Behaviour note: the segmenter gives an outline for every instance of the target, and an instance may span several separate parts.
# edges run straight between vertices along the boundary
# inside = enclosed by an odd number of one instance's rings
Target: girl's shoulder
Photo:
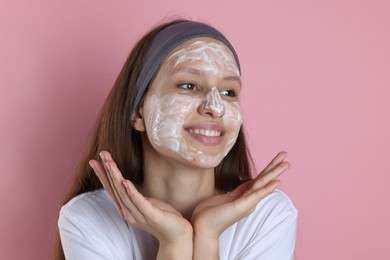
[[[279,225],[281,222],[288,221],[295,222],[298,214],[298,211],[290,198],[282,191],[277,189],[259,202],[256,206],[256,208],[253,213],[248,216],[237,223],[239,225],[243,226],[250,225],[252,229],[258,228],[264,230],[268,227],[271,227],[275,225]]]
[[[61,208],[58,222],[60,229],[72,229],[77,226],[77,230],[84,233],[83,236],[87,235],[88,231],[95,232],[100,232],[105,233],[109,230],[114,228],[114,230],[126,228],[126,224],[119,214],[115,206],[106,191],[100,188],[100,190],[84,193],[77,196],[72,199]]]
[[[104,256],[102,259],[152,259],[155,253],[158,244],[152,236],[141,230],[127,223],[120,215],[115,205],[109,196],[107,192],[101,189],[96,191],[83,193],[75,197],[67,203],[61,208],[58,223],[62,244],[63,242],[65,252],[74,256],[76,251],[80,259],[101,259],[97,256]]]
[[[228,228],[220,237],[221,259],[241,259],[246,257],[250,259],[291,259],[294,250],[295,242],[297,219],[298,212],[291,200],[285,193],[277,189],[258,203],[255,210],[248,216],[242,219]]]
[[[102,189],[83,193],[73,198],[68,202],[62,206],[60,213],[63,214],[71,213],[74,214],[76,213],[85,214],[89,213],[89,211],[94,211],[98,210],[103,209],[110,211],[112,210],[116,210],[115,206],[108,195],[106,191]]]
[[[273,213],[278,213],[278,214],[282,213],[294,216],[296,216],[298,212],[295,206],[289,196],[282,191],[278,189],[275,190],[275,191],[259,202],[256,208],[255,212],[257,212],[257,214],[266,215]]]

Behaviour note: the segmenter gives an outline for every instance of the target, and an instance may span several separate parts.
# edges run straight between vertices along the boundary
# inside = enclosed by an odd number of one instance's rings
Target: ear
[[[143,115],[142,107],[139,107],[132,115],[131,121],[132,123],[133,128],[140,132],[145,132],[146,130],[144,122]]]

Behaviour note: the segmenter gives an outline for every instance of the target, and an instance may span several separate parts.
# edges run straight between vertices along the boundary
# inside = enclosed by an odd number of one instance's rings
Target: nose
[[[224,114],[225,109],[219,92],[218,91],[216,87],[214,87],[206,94],[205,98],[199,107],[199,111],[200,113],[205,115],[209,115],[213,117],[222,117]]]

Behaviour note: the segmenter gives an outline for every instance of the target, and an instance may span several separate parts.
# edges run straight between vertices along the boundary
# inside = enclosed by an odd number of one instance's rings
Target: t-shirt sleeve
[[[264,260],[289,260],[293,259],[295,245],[297,221],[297,211],[289,198],[282,192],[277,190],[259,203],[253,213],[246,218],[238,222],[232,229],[230,237],[231,244],[228,246],[230,253],[227,259]]]
[[[140,259],[140,248],[134,245],[139,242],[135,241],[135,231],[141,234],[141,244],[144,240],[150,244],[150,236],[144,232],[140,233],[140,231],[130,227],[125,220],[121,218],[114,204],[104,190],[100,190],[95,192],[90,192],[77,196],[61,208],[58,224],[62,246],[67,260],[82,260],[89,259],[93,260],[108,259]]]
[[[61,241],[65,256],[67,260],[71,260],[92,259],[96,260],[111,259],[117,259],[112,253],[112,252],[105,241],[107,234],[102,234],[102,229],[97,226],[99,223],[97,223],[96,218],[88,218],[92,215],[86,212],[91,210],[90,205],[66,205],[61,209],[58,223]],[[84,206],[81,211],[80,206]],[[100,224],[104,225],[104,223],[100,223]]]

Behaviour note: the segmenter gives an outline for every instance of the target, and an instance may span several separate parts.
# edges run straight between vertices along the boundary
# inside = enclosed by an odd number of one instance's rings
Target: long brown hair
[[[140,134],[132,127],[131,118],[131,113],[132,101],[136,93],[135,85],[140,73],[142,61],[150,43],[154,36],[163,29],[171,25],[187,21],[188,20],[175,20],[156,27],[148,33],[137,43],[128,57],[115,82],[107,98],[98,118],[86,151],[77,166],[72,184],[63,201],[64,205],[77,195],[90,191],[101,189],[102,185],[88,163],[90,159],[99,159],[98,153],[103,150],[109,151],[114,159],[125,179],[129,179],[136,184],[141,184],[143,180],[143,152]],[[226,191],[230,191],[242,183],[250,179],[250,174],[253,164],[251,157],[247,149],[243,128],[241,127],[236,143],[227,155],[215,169],[216,188]],[[65,259],[59,235],[58,234],[54,255],[54,260],[61,260]]]

